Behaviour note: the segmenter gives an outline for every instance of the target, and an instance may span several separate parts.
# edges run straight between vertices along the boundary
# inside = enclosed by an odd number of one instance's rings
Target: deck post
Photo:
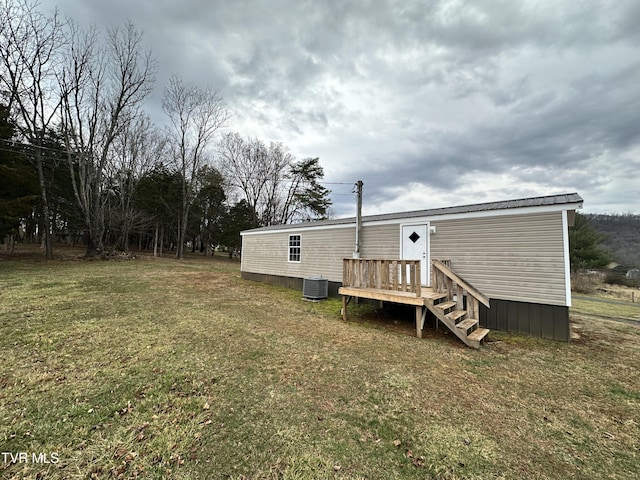
[[[422,310],[423,306],[416,306],[416,330],[417,338],[422,338]]]
[[[347,298],[348,297],[347,295],[343,295],[342,298],[342,305],[343,303],[342,311],[343,321],[347,321],[347,307],[348,303]]]

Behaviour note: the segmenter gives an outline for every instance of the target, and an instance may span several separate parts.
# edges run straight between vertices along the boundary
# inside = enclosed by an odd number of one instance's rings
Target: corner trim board
[[[568,221],[568,214],[567,210],[563,210],[562,213],[563,242],[564,252],[564,260],[565,282],[566,306],[570,307],[572,306],[571,287],[570,252],[569,248]]]

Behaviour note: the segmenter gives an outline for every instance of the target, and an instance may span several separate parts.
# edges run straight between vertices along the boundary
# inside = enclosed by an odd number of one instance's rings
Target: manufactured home
[[[335,219],[264,227],[242,232],[241,272],[243,278],[302,290],[304,278],[321,277],[328,280],[329,295],[337,296],[341,287],[346,286],[347,258],[374,259],[419,260],[415,283],[424,287],[423,291],[435,287],[437,268],[445,264],[461,285],[470,285],[488,299],[477,311],[478,322],[483,328],[525,333],[540,337],[569,341],[569,310],[571,299],[568,229],[573,224],[576,210],[582,207],[583,199],[576,193],[565,194],[362,217],[359,226],[355,218]],[[377,266],[370,266],[369,278],[380,277],[373,268],[388,268],[384,262]],[[467,288],[457,296],[467,298]]]

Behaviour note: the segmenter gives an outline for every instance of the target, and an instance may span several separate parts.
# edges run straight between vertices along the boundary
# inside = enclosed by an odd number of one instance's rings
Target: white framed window
[[[288,250],[288,262],[301,262],[301,235],[289,235]]]

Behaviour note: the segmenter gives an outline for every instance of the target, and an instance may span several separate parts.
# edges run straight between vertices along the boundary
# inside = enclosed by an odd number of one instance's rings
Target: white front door
[[[402,237],[401,246],[401,258],[405,260],[421,260],[421,285],[430,286],[430,278],[429,241],[429,230],[428,225],[403,225],[401,228]]]

